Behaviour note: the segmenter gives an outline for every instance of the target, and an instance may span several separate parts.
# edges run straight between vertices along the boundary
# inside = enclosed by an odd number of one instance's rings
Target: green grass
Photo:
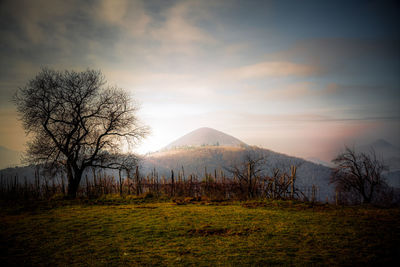
[[[306,204],[287,201],[221,203],[217,204],[201,203],[178,205],[169,202],[151,203],[141,201],[107,200],[92,202],[54,200],[50,202],[16,206],[2,203],[0,214],[0,262],[7,265],[74,265],[78,266],[93,265],[97,266],[110,265],[193,265],[197,266],[216,265],[350,265],[365,265],[390,264],[399,253],[400,235],[400,209],[382,209],[362,207],[354,208],[337,208],[330,206],[310,206]]]

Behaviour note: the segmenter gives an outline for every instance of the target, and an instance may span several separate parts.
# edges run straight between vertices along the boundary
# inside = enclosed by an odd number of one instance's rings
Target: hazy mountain
[[[305,159],[308,161],[313,162],[313,163],[322,165],[328,167],[332,167],[335,165],[333,164],[332,163],[321,160],[315,157],[309,157]]]
[[[24,182],[26,177],[28,182],[32,183],[34,180],[35,170],[35,166],[33,165],[28,165],[30,166],[25,166],[11,167],[0,170],[0,173],[3,178],[4,179],[11,180],[17,177],[19,182]]]
[[[379,139],[367,145],[359,146],[361,147],[356,148],[358,151],[366,153],[370,153],[372,149],[374,150],[378,158],[379,159],[383,160],[384,164],[388,166],[390,171],[396,171],[400,170],[400,148],[382,139]]]
[[[3,169],[9,167],[13,167],[18,165],[21,163],[21,159],[22,153],[17,151],[11,150],[7,148],[0,146],[0,169]]]
[[[309,188],[313,185],[318,186],[321,200],[331,197],[333,192],[333,186],[329,184],[330,169],[326,166],[276,152],[266,149],[248,146],[243,142],[236,138],[219,131],[209,128],[201,128],[183,136],[167,146],[159,152],[148,154],[143,160],[141,169],[142,173],[149,173],[155,169],[160,176],[170,177],[171,169],[176,173],[182,171],[182,166],[186,175],[193,174],[203,178],[205,171],[211,173],[223,171],[227,177],[231,175],[226,171],[226,167],[242,162],[244,156],[250,153],[257,156],[263,156],[267,159],[265,166],[265,175],[272,174],[273,169],[276,168],[289,172],[291,164],[298,166],[298,178],[296,185],[300,188]]]
[[[203,146],[204,147],[191,147],[159,152],[147,155],[143,160],[141,169],[142,173],[149,173],[155,169],[160,176],[170,177],[171,170],[177,173],[184,169],[185,175],[194,174],[201,178],[206,171],[213,174],[216,170],[218,174],[223,171],[229,178],[230,174],[225,168],[241,162],[248,153],[258,156],[263,156],[266,158],[265,171],[265,175],[271,174],[275,167],[290,173],[290,166],[294,165],[298,166],[298,178],[296,184],[299,188],[303,189],[310,188],[313,184],[319,187],[321,200],[325,200],[327,196],[331,198],[333,190],[333,186],[329,184],[330,168],[298,158],[256,147]]]
[[[205,128],[200,128],[189,133],[176,140],[168,145],[161,150],[168,150],[176,148],[190,147],[209,146],[222,146],[237,147],[246,146],[246,144],[238,139],[234,137],[217,130],[211,128],[203,127]]]
[[[399,148],[394,145],[383,139],[378,139],[373,142],[369,144],[365,145],[359,147],[360,150],[364,152],[368,152],[372,147],[378,155],[380,154],[384,156],[385,157],[391,157],[395,156],[396,157],[400,157],[400,148]]]

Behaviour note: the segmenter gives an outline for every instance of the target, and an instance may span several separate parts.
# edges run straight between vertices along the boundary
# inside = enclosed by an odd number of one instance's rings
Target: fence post
[[[297,170],[296,166],[291,166],[291,199],[295,198],[294,197],[294,185],[296,173],[296,168]]]
[[[174,196],[174,172],[171,168],[171,196]]]
[[[139,169],[137,165],[136,168],[135,178],[136,182],[136,195],[139,195],[141,192],[140,184]]]

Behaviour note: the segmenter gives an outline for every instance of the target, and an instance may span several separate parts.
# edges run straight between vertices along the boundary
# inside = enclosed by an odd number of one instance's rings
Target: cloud
[[[161,54],[186,54],[191,55],[195,54],[205,48],[203,47],[217,44],[219,42],[205,28],[198,25],[211,17],[212,12],[211,7],[213,7],[212,3],[201,1],[178,1],[171,7],[165,9],[161,14],[164,20],[159,20],[157,24],[152,27],[149,32],[149,35],[152,39],[160,44],[160,46],[157,52]]]
[[[315,113],[306,113],[292,114],[294,113],[286,114],[265,114],[243,113],[236,115],[245,121],[245,118],[249,118],[249,122],[256,124],[262,122],[269,122],[298,123],[329,123],[333,122],[344,123],[350,123],[354,122],[359,123],[371,122],[392,121],[400,120],[400,116],[384,117],[386,116],[364,117],[340,117],[329,115],[322,115]]]
[[[319,69],[321,73],[329,74],[336,73],[353,73],[360,72],[365,75],[367,68],[372,68],[379,62],[384,62],[383,66],[386,72],[398,72],[399,68],[400,52],[398,48],[400,44],[400,40],[382,39],[341,38],[315,38],[299,41],[294,43],[287,49],[264,55],[268,60],[272,61],[276,60],[301,61],[314,66]],[[397,63],[396,68],[392,65]]]
[[[224,47],[224,51],[227,55],[231,56],[236,54],[240,52],[242,52],[246,49],[249,49],[250,45],[247,43],[232,43],[230,44],[226,44]]]
[[[179,4],[169,9],[166,13],[166,19],[160,28],[156,28],[152,33],[153,38],[162,42],[185,44],[197,42],[204,43],[211,43],[215,42],[214,38],[201,28],[196,26],[192,20],[188,16],[191,6],[187,3],[191,2],[184,2]]]
[[[5,1],[2,5],[2,9],[6,10],[9,12],[3,15],[8,16],[15,22],[25,35],[28,41],[34,44],[42,43],[46,41],[46,35],[49,29],[50,28],[59,32],[65,33],[67,29],[66,26],[63,22],[63,18],[68,14],[70,14],[73,8],[78,3],[72,2],[68,2],[60,0],[51,1],[41,0],[36,1],[22,0],[18,0],[14,1]]]
[[[297,99],[307,97],[324,96],[333,94],[337,92],[339,88],[337,84],[333,83],[329,83],[324,87],[318,88],[316,84],[309,82],[298,82],[300,83],[289,84],[284,87],[280,89],[273,89],[265,92],[267,98],[271,99],[279,99],[284,100]]]
[[[321,87],[317,84],[312,82],[304,81],[299,82],[291,83],[281,83],[278,85],[269,85],[253,87],[243,87],[239,89],[236,93],[232,95],[232,99],[236,99],[239,101],[257,101],[261,102],[268,101],[284,101],[282,102],[293,101],[307,98],[309,99],[313,97],[324,97],[329,96],[338,92],[338,86],[334,83],[330,83],[325,85]]]
[[[102,20],[113,25],[120,27],[126,32],[130,34],[135,37],[140,36],[146,33],[148,26],[152,21],[151,17],[145,9],[142,1],[116,0],[102,0],[100,4],[97,6],[95,14],[98,20]]]
[[[119,86],[126,86],[136,88],[134,89],[148,88],[144,90],[154,95],[155,93],[164,91],[175,92],[181,92],[183,88],[193,83],[194,75],[176,73],[156,72],[147,72],[143,70],[139,72],[122,69],[123,70],[109,69],[105,69],[105,74],[109,81],[113,84],[119,84]],[[166,89],[171,89],[170,91]]]
[[[28,64],[34,64],[37,66],[64,66],[89,65],[87,60],[94,42],[101,43],[104,51],[104,47],[110,47],[109,36],[103,38],[109,32],[97,30],[101,27],[96,23],[94,23],[91,13],[92,8],[88,6],[89,2],[79,2],[75,0],[67,1],[59,1],[61,0],[49,1],[42,0],[36,1],[25,1],[21,0],[11,1],[5,1],[1,3],[0,14],[0,23],[5,26],[0,29],[0,34],[4,37],[0,41],[2,47],[1,60],[6,62],[15,61],[24,61]],[[104,53],[97,53],[103,56]]]
[[[277,89],[268,90],[264,92],[263,92],[265,99],[284,100],[297,99],[302,97],[306,97],[311,95],[314,93],[310,88],[313,84],[309,82],[300,82],[302,83],[290,84],[288,85],[283,88]]]
[[[299,76],[309,76],[317,73],[318,69],[313,66],[303,64],[299,64],[287,61],[267,61],[232,69],[227,70],[222,74],[226,79],[241,80],[262,78],[271,77]]]

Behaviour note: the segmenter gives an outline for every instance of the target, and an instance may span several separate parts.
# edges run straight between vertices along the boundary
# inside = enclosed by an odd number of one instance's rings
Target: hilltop
[[[204,127],[195,130],[181,137],[168,145],[162,149],[162,151],[174,149],[179,148],[191,147],[210,146],[216,146],[239,147],[243,147],[248,145],[243,142],[232,136],[217,130],[208,127]]]

